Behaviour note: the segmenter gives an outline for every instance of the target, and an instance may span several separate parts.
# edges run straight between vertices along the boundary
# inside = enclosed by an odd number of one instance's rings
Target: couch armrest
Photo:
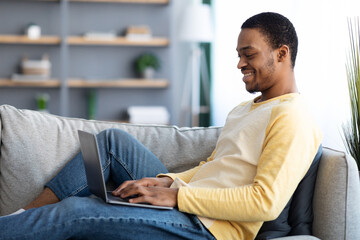
[[[320,162],[315,190],[313,204],[314,212],[313,235],[321,239],[331,240],[348,239],[360,239],[360,228],[357,226],[360,221],[360,191],[359,174],[357,166],[353,158],[345,153],[333,150],[328,148],[324,148],[322,158]]]

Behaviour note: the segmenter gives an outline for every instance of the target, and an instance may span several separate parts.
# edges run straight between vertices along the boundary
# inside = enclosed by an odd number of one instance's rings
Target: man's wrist
[[[160,181],[163,181],[165,186],[170,187],[171,185],[174,181],[171,177],[167,176],[161,176],[158,178],[162,180]]]

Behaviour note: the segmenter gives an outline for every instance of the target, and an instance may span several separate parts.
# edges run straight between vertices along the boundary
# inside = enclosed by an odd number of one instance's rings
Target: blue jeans
[[[18,215],[0,217],[0,239],[121,239],[215,239],[211,233],[203,226],[196,216],[181,212],[176,209],[170,210],[162,210],[105,204],[100,198],[90,197],[81,153],[79,153],[46,185],[62,200],[58,203],[26,211]],[[105,181],[112,180],[118,185],[127,180],[139,179],[145,177],[153,177],[160,173],[164,173],[168,171],[159,160],[150,151],[134,138],[124,131],[116,129],[109,129],[97,134]]]

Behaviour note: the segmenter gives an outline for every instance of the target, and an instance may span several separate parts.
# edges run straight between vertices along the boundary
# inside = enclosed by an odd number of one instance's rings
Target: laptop
[[[113,196],[111,192],[106,191],[106,188],[102,169],[99,152],[97,140],[95,134],[90,133],[78,130],[78,134],[80,142],[80,146],[84,162],[87,181],[90,192],[98,197],[102,199],[107,203],[139,207],[151,208],[160,209],[166,210],[173,209],[172,207],[160,206],[142,203],[130,203],[125,199],[123,199],[117,196]]]

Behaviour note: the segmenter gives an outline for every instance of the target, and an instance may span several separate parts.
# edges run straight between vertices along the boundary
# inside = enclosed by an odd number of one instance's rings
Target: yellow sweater
[[[240,104],[230,112],[213,153],[206,162],[201,162],[199,166],[184,172],[176,174],[165,174],[175,180],[172,187],[179,187],[178,198],[178,207],[180,211],[197,215],[202,222],[217,239],[254,239],[263,222],[275,219],[280,214],[309,168],[316,154],[322,139],[321,133],[308,110],[302,97],[296,93],[291,93],[259,103],[251,101]]]

